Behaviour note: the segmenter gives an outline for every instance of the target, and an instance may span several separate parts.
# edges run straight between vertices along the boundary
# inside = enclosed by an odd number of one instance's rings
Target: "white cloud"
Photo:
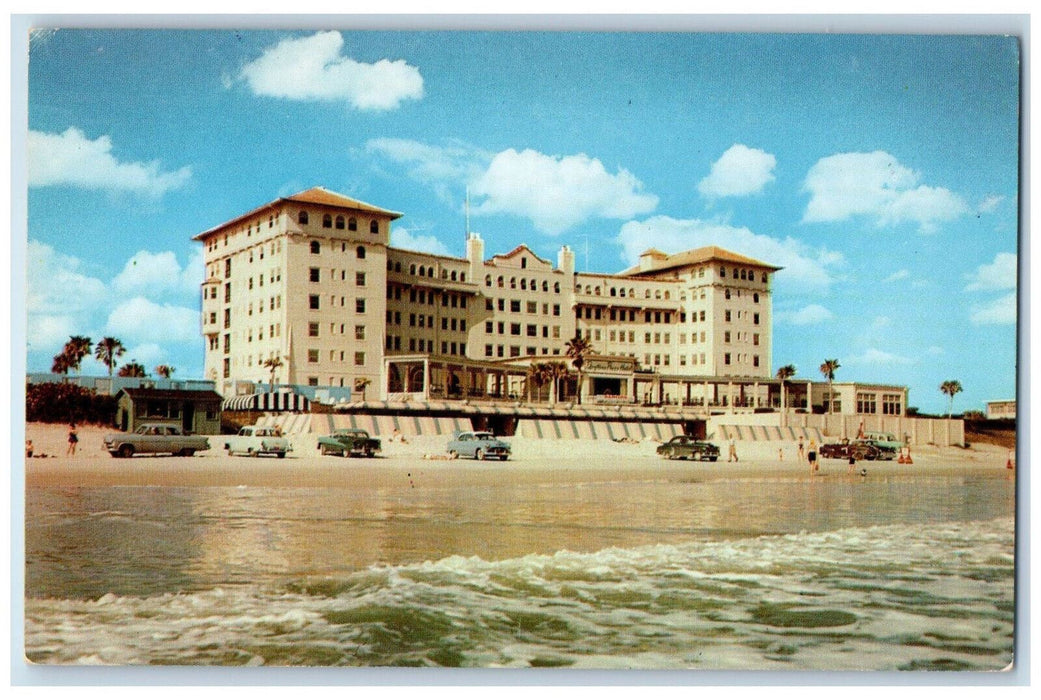
[[[168,343],[201,343],[200,334],[200,316],[198,310],[166,304],[159,304],[139,296],[122,302],[109,313],[105,328],[107,333],[118,336],[128,346],[147,342]]]
[[[977,207],[977,211],[981,213],[990,213],[996,210],[997,206],[1006,198],[1001,195],[991,195],[986,197],[985,197]]]
[[[759,149],[750,148],[742,144],[734,144],[711,167],[710,174],[699,182],[698,189],[704,196],[713,197],[742,196],[758,193],[770,182],[775,179],[772,171],[776,166],[776,157]]]
[[[365,146],[366,150],[379,154],[395,162],[411,166],[410,175],[418,180],[429,183],[448,181],[467,182],[478,177],[491,159],[492,154],[460,141],[453,141],[444,146],[435,146],[412,140],[383,137],[367,141]]]
[[[112,281],[113,290],[124,296],[137,295],[148,297],[168,297],[172,294],[180,296],[185,296],[196,293],[203,278],[202,249],[193,250],[193,255],[188,265],[182,270],[173,252],[169,251],[154,253],[147,251],[139,251],[127,262],[123,269]]]
[[[952,220],[969,212],[969,208],[962,198],[946,189],[919,184],[920,175],[899,163],[895,157],[881,150],[870,153],[843,153],[821,158],[808,172],[802,189],[812,195],[802,219],[807,222],[827,222],[842,221],[854,216],[863,216],[873,220],[879,227],[907,222],[916,223],[923,234],[935,231],[939,222]]]
[[[105,285],[101,280],[84,273],[82,262],[77,258],[57,252],[49,245],[30,239],[27,250],[27,308],[30,318],[37,314],[75,317],[84,314],[105,303],[109,293]],[[30,336],[33,329],[30,325]]]
[[[186,184],[191,177],[191,168],[187,166],[173,172],[162,171],[158,162],[120,162],[112,153],[112,142],[108,136],[101,136],[92,141],[76,128],[70,128],[60,134],[30,131],[27,140],[28,162],[28,182],[30,187],[66,185],[96,190],[133,192],[156,197]]]
[[[1017,295],[1015,291],[1005,296],[982,305],[975,306],[970,318],[975,325],[1008,325],[1015,324],[1017,320]]]
[[[342,101],[357,109],[374,111],[396,109],[405,99],[420,99],[423,95],[423,79],[418,69],[403,60],[380,60],[374,63],[362,63],[341,54],[344,43],[342,35],[335,31],[328,31],[301,38],[288,38],[266,50],[261,57],[243,67],[240,76],[257,95],[297,100]]]
[[[906,269],[901,269],[892,273],[882,281],[886,283],[889,283],[906,279],[910,278],[910,272]]]
[[[510,149],[495,155],[486,171],[472,183],[474,195],[486,198],[475,208],[475,212],[486,214],[503,213],[530,218],[538,229],[549,234],[558,234],[590,218],[625,219],[655,210],[658,202],[657,195],[642,193],[643,185],[634,175],[622,168],[612,176],[599,160],[582,154],[559,157],[546,155],[529,149],[520,152]]]
[[[791,238],[777,239],[723,223],[694,219],[684,220],[663,216],[656,216],[643,221],[631,221],[623,224],[616,240],[623,248],[623,260],[633,266],[643,251],[651,247],[672,253],[699,247],[717,245],[737,253],[785,268],[776,274],[778,283],[791,289],[819,290],[828,286],[833,280],[831,269],[842,264],[844,260],[841,254],[823,249],[813,250]]]
[[[1015,289],[1017,285],[1017,269],[1018,261],[1016,253],[997,253],[993,262],[989,264],[984,264],[978,267],[974,273],[965,277],[970,281],[965,288],[966,291],[987,290],[1000,290]]]
[[[440,255],[448,255],[449,253],[446,247],[440,240],[433,236],[425,235],[414,235],[404,228],[392,228],[391,235],[391,245],[396,248]]]
[[[830,320],[834,318],[834,314],[829,310],[822,306],[817,304],[811,304],[797,310],[786,312],[778,312],[775,317],[778,322],[801,326],[818,324]]]
[[[854,366],[883,366],[906,365],[913,364],[914,360],[909,358],[885,351],[874,348],[870,348],[861,354],[848,358],[844,363]]]

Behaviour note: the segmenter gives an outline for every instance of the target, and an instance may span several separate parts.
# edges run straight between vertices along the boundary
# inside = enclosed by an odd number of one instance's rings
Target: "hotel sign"
[[[604,371],[631,372],[635,367],[635,361],[631,359],[596,359],[587,359],[583,369],[588,372],[593,371]]]

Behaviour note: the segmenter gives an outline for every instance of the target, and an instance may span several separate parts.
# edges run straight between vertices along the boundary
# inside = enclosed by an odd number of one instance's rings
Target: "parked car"
[[[848,459],[851,455],[857,460],[874,460],[878,458],[880,453],[880,449],[865,441],[851,441],[848,439],[844,439],[837,443],[830,443],[822,445],[820,449],[820,457],[825,458]]]
[[[335,430],[331,435],[319,437],[318,442],[318,448],[322,455],[331,454],[343,456],[358,456],[373,457],[376,452],[380,452],[382,448],[380,439],[372,438],[364,429],[348,428]]]
[[[272,454],[279,458],[284,458],[291,448],[287,439],[283,437],[278,429],[273,427],[245,426],[240,429],[237,435],[227,438],[224,446],[227,451],[228,455],[243,454],[252,457],[256,457],[262,454]]]
[[[873,444],[886,453],[892,453],[893,457],[885,457],[888,459],[895,458],[905,446],[904,441],[898,438],[895,434],[887,432],[882,432],[868,431],[863,434],[863,439]]]
[[[167,453],[180,456],[192,456],[197,451],[209,450],[208,438],[201,436],[185,435],[178,426],[165,424],[147,423],[141,425],[132,433],[107,434],[103,439],[105,448],[113,457],[128,458],[136,454],[163,454]]]
[[[483,431],[465,431],[457,433],[448,443],[447,450],[452,457],[461,456],[471,457],[477,460],[482,460],[490,458],[497,458],[503,461],[508,460],[512,451],[509,444],[495,437],[492,433]]]
[[[691,459],[701,461],[717,461],[720,452],[718,447],[712,443],[700,440],[688,435],[678,435],[658,447],[656,453],[669,459]]]
[[[898,455],[899,449],[886,441],[880,441],[872,438],[859,439],[858,442],[874,446],[879,451],[874,459],[890,461],[896,459]]]

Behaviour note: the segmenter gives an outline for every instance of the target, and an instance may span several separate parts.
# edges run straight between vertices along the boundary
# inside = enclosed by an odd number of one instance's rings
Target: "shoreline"
[[[26,437],[33,441],[35,456],[25,461],[26,488],[117,486],[216,487],[239,486],[373,489],[390,488],[447,488],[492,486],[662,480],[831,480],[838,478],[860,479],[971,476],[1014,479],[1015,471],[1006,469],[1007,449],[985,443],[967,448],[922,447],[913,454],[914,463],[859,461],[852,476],[844,460],[828,459],[820,461],[820,472],[811,475],[807,462],[796,459],[796,447],[785,443],[737,443],[742,461],[728,463],[722,456],[718,462],[670,461],[655,455],[656,442],[614,443],[601,440],[561,440],[509,438],[514,454],[508,462],[446,459],[444,452],[445,437],[420,437],[405,443],[383,441],[383,454],[371,459],[318,455],[312,435],[291,436],[294,449],[286,458],[227,456],[216,443],[222,436],[210,436],[211,449],[193,457],[137,456],[125,460],[112,457],[102,447],[102,436],[110,430],[95,426],[77,426],[79,441],[75,456],[66,456],[68,426],[50,424],[26,424]],[[777,449],[784,449],[784,459],[778,459]]]

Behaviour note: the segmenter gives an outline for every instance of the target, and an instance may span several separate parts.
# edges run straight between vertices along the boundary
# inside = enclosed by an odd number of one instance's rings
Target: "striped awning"
[[[304,396],[293,393],[283,392],[275,392],[273,393],[263,393],[231,397],[223,401],[221,410],[240,411],[260,411],[309,412],[311,408],[311,401]]]

